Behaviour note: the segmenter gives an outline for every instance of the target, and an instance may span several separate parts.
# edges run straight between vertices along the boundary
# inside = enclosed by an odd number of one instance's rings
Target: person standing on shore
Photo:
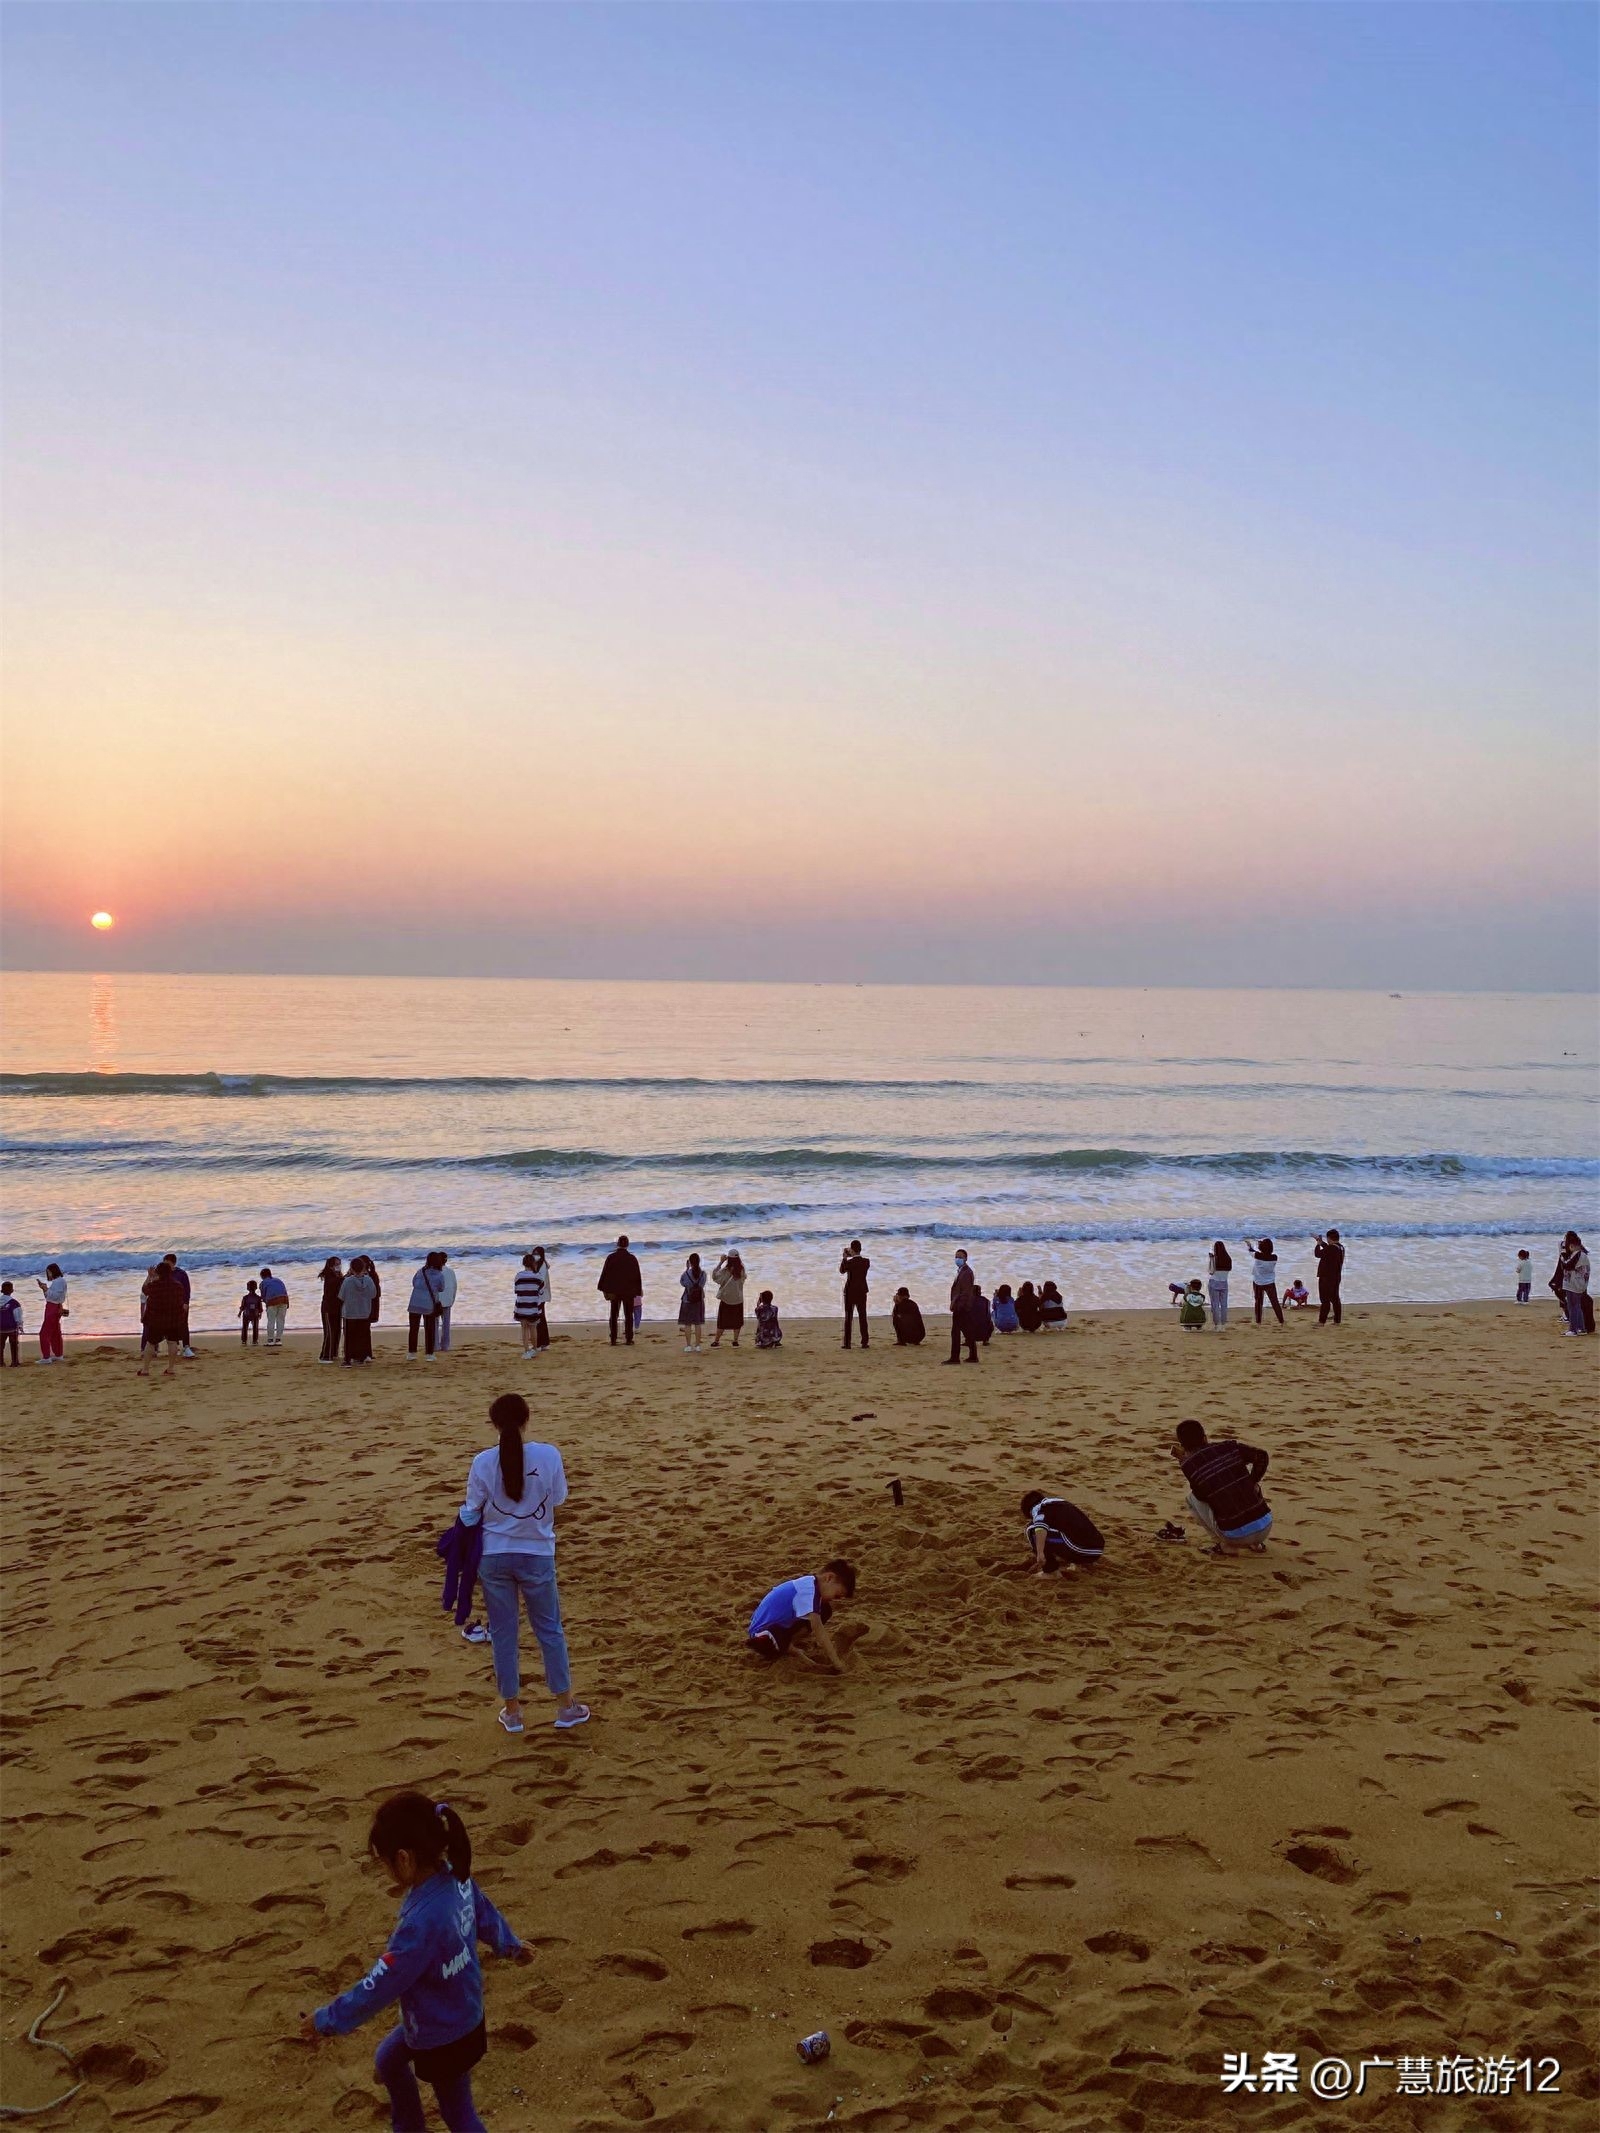
[[[967,1349],[966,1361],[976,1364],[979,1360],[977,1352],[978,1329],[974,1305],[976,1279],[964,1249],[955,1254],[955,1272],[950,1291],[951,1334],[950,1353],[945,1362],[953,1366],[962,1360],[960,1351],[964,1341]]]
[[[730,1246],[713,1269],[712,1279],[718,1295],[717,1327],[710,1346],[719,1347],[724,1330],[732,1333],[731,1346],[737,1347],[744,1320],[743,1302],[746,1274],[742,1258],[735,1247]]]
[[[319,1363],[330,1364],[339,1360],[342,1325],[341,1289],[344,1278],[342,1260],[337,1256],[329,1256],[320,1272],[321,1300],[320,1312],[323,1336]]]
[[[287,1285],[268,1268],[263,1267],[260,1273],[260,1292],[265,1314],[266,1346],[281,1347],[290,1296]]]
[[[698,1253],[690,1252],[679,1284],[683,1292],[678,1315],[678,1322],[683,1333],[685,1353],[700,1351],[705,1315],[706,1276]]]
[[[181,1353],[187,1353],[188,1296],[177,1279],[174,1263],[170,1255],[152,1270],[145,1292],[144,1325],[139,1376],[150,1375],[150,1365],[165,1342],[167,1349],[167,1364],[163,1376],[175,1376],[175,1362]]]
[[[611,1345],[617,1345],[619,1316],[622,1320],[626,1345],[633,1345],[635,1324],[635,1304],[642,1296],[642,1278],[638,1261],[629,1247],[629,1238],[625,1234],[618,1237],[616,1246],[603,1263],[597,1287],[609,1304],[609,1337]]]
[[[4,1364],[7,1348],[12,1368],[20,1367],[19,1341],[23,1330],[23,1315],[21,1303],[14,1294],[14,1284],[9,1280],[0,1283],[0,1367]]]
[[[556,1578],[554,1512],[568,1497],[561,1453],[551,1444],[523,1442],[529,1407],[519,1394],[503,1394],[488,1411],[499,1441],[473,1458],[459,1519],[464,1526],[482,1525],[483,1547],[479,1576],[486,1603],[497,1685],[503,1703],[497,1720],[506,1733],[521,1734],[525,1729],[520,1700],[519,1601],[540,1646],[547,1686],[556,1699],[555,1727],[562,1731],[585,1723],[592,1713],[573,1694]]]
[[[192,1288],[189,1274],[180,1264],[176,1252],[170,1252],[164,1256],[163,1265],[170,1269],[181,1293],[183,1308],[183,1319],[181,1337],[181,1349],[184,1357],[193,1359],[194,1355],[190,1334],[189,1316]]]
[[[1284,1315],[1276,1284],[1278,1262],[1272,1239],[1268,1237],[1254,1242],[1247,1241],[1246,1247],[1253,1255],[1252,1273],[1255,1323],[1261,1324],[1264,1300],[1270,1303],[1278,1323],[1283,1325]]]
[[[534,1248],[524,1255],[514,1283],[514,1314],[523,1338],[522,1360],[535,1359],[549,1346],[548,1307],[551,1297],[551,1286],[546,1256],[542,1248]]]
[[[844,1314],[843,1347],[848,1350],[852,1344],[852,1315],[859,1319],[860,1343],[863,1350],[869,1347],[867,1311],[869,1259],[863,1255],[860,1239],[852,1239],[841,1259],[839,1271],[844,1278],[843,1302]]]
[[[1531,1256],[1524,1247],[1518,1252],[1515,1262],[1515,1301],[1520,1305],[1528,1304],[1531,1296],[1532,1268]]]
[[[1566,1334],[1570,1337],[1583,1335],[1593,1330],[1592,1307],[1589,1298],[1590,1259],[1579,1234],[1569,1229],[1564,1238],[1558,1265],[1561,1282],[1561,1297],[1567,1320]]]
[[[1336,1228],[1331,1228],[1323,1235],[1319,1234],[1314,1243],[1319,1299],[1319,1326],[1327,1323],[1330,1313],[1336,1326],[1342,1324],[1341,1284],[1346,1251]]]
[[[357,1255],[351,1261],[350,1270],[341,1283],[340,1300],[343,1328],[345,1367],[372,1363],[372,1324],[376,1308],[377,1284],[371,1261],[366,1255]]]
[[[68,1284],[58,1263],[49,1262],[44,1277],[36,1277],[36,1284],[45,1300],[38,1333],[40,1352],[39,1361],[43,1364],[64,1362],[64,1347],[60,1321],[68,1314],[67,1305]]]
[[[449,1254],[441,1249],[433,1255],[439,1279],[440,1302],[437,1353],[450,1353],[452,1313],[458,1291],[458,1280],[455,1270],[448,1264]]]
[[[435,1359],[441,1288],[435,1253],[430,1252],[415,1273],[408,1303],[408,1333],[406,1359],[415,1359],[419,1327],[424,1331],[426,1359]]]
[[[1207,1282],[1211,1322],[1214,1329],[1223,1329],[1227,1326],[1229,1279],[1232,1269],[1232,1257],[1223,1240],[1215,1240],[1208,1258],[1208,1273]]]

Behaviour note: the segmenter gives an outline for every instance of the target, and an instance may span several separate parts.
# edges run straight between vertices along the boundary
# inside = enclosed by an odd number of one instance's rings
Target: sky
[[[61,5],[4,15],[4,787],[0,802],[0,922],[11,967],[1518,988],[1592,987],[1597,913],[1597,24],[1585,5],[917,6]]]

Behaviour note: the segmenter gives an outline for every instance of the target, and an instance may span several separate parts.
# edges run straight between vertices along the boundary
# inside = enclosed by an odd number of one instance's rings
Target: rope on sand
[[[67,1983],[64,1979],[59,1985],[52,1999],[27,2031],[27,2042],[62,2055],[73,2072],[77,2073],[77,2062],[67,2047],[40,2034],[44,2024],[57,2009],[67,1992]],[[44,2105],[29,2107],[0,2104],[0,2119],[9,2120],[45,2114],[61,2107],[80,2091],[84,2084],[81,2078],[62,2095]]]

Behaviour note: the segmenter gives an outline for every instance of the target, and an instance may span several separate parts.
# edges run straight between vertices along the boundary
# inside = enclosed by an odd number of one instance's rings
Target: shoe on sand
[[[524,1721],[519,1717],[512,1720],[503,1708],[497,1715],[499,1725],[507,1733],[513,1735],[521,1735],[525,1730]]]
[[[592,1715],[589,1707],[580,1702],[559,1710],[553,1723],[558,1730],[567,1730],[587,1722]]]

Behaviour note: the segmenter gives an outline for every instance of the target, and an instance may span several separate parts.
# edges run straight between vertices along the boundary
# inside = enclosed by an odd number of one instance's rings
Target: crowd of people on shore
[[[1067,1305],[1055,1280],[1002,1282],[986,1295],[966,1250],[956,1250],[948,1300],[951,1363],[976,1361],[995,1337],[1056,1331],[1068,1323]],[[321,1363],[360,1367],[373,1362],[373,1329],[382,1314],[383,1281],[372,1254],[359,1252],[347,1260],[332,1254],[320,1268]],[[748,1276],[739,1248],[730,1243],[708,1271],[699,1252],[689,1252],[680,1280],[676,1321],[685,1354],[742,1344]],[[149,1267],[139,1290],[141,1376],[165,1353],[165,1377],[194,1352],[190,1334],[191,1278],[174,1251]],[[430,1250],[411,1278],[404,1359],[435,1360],[450,1353],[459,1279],[446,1249]],[[1194,1332],[1227,1330],[1235,1257],[1220,1238],[1207,1253],[1206,1273],[1168,1284],[1180,1326]],[[537,1361],[551,1346],[552,1272],[544,1247],[523,1254],[510,1298],[523,1360]],[[641,1264],[624,1233],[604,1259],[596,1286],[606,1305],[609,1342],[631,1345],[645,1320]],[[282,1350],[293,1298],[284,1279],[267,1265],[246,1282],[236,1312],[241,1345]],[[1595,1332],[1589,1255],[1578,1232],[1566,1232],[1546,1285],[1560,1304],[1571,1338]],[[1249,1271],[1254,1321],[1312,1307],[1311,1293],[1298,1277],[1279,1294],[1279,1255],[1271,1237],[1258,1237],[1239,1248]],[[871,1346],[870,1260],[854,1238],[841,1255],[843,1348]],[[1346,1244],[1334,1227],[1313,1239],[1318,1325],[1342,1325]],[[35,1281],[43,1301],[37,1333],[40,1363],[62,1363],[69,1283],[60,1265],[52,1261]],[[13,1280],[0,1281],[0,1363],[19,1364],[25,1314]],[[905,1285],[894,1290],[889,1323],[896,1347],[922,1346],[927,1331],[920,1304]],[[763,1288],[754,1301],[754,1347],[771,1352],[783,1344],[783,1328],[775,1293]],[[1526,1248],[1517,1252],[1512,1280],[1517,1304],[1530,1302],[1535,1276]],[[712,1296],[715,1304],[712,1338],[703,1341]]]
[[[377,2047],[373,2070],[390,2099],[395,2126],[422,2126],[419,2078],[431,2086],[447,2127],[484,2133],[472,2096],[471,2075],[487,2051],[480,1944],[513,1961],[527,1961],[530,1951],[471,1879],[472,1841],[454,1808],[408,1791],[382,1803],[369,1830],[368,1852],[388,1870],[402,1905],[385,1953],[363,1978],[301,2019],[300,2037],[313,2046],[345,2035],[397,2004],[402,2018]],[[502,1393],[488,1410],[496,1441],[471,1458],[460,1510],[435,1547],[446,1568],[441,1603],[469,1642],[490,1645],[499,1727],[513,1737],[528,1730],[519,1650],[524,1616],[539,1648],[555,1731],[565,1733],[588,1723],[594,1713],[575,1693],[556,1570],[556,1514],[569,1494],[561,1451],[529,1437],[530,1406],[518,1393]],[[861,1589],[857,1564],[837,1555],[775,1583],[755,1605],[741,1639],[752,1664],[788,1663],[841,1674],[864,1626],[836,1620]],[[1184,1485],[1184,1506],[1218,1558],[1264,1553],[1274,1517],[1260,1489],[1270,1461],[1266,1451],[1228,1437],[1212,1439],[1198,1420],[1179,1421],[1169,1447]],[[1094,1571],[1108,1543],[1091,1513],[1062,1493],[1034,1486],[1020,1496],[1026,1569],[1040,1579]],[[1168,1519],[1155,1537],[1180,1544],[1190,1539],[1183,1523]],[[483,1594],[488,1626],[470,1620],[475,1588]]]

